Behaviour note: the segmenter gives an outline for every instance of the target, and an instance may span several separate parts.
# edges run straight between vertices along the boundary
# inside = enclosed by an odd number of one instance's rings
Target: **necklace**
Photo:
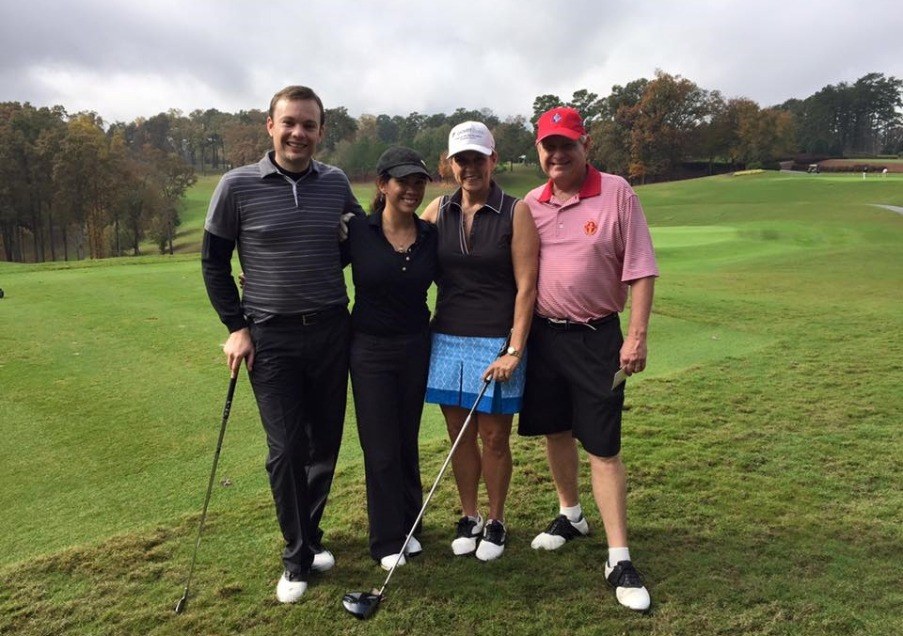
[[[415,241],[416,237],[416,226],[412,225],[401,229],[391,229],[384,226],[383,229],[384,236],[396,252],[404,254],[408,252]]]

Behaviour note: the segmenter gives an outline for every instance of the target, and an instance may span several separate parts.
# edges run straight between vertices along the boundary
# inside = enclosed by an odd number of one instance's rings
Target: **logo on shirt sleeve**
[[[597,224],[594,221],[590,220],[585,223],[584,228],[584,232],[587,236],[591,236],[595,234],[598,228]]]

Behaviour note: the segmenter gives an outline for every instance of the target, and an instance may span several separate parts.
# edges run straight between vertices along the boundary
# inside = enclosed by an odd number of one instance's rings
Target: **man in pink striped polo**
[[[535,316],[529,340],[526,386],[519,424],[520,435],[544,435],[549,463],[560,503],[560,515],[532,541],[532,548],[553,550],[590,531],[578,498],[578,455],[575,439],[580,441],[590,459],[593,492],[603,523],[609,548],[604,573],[620,604],[642,612],[650,607],[650,596],[631,560],[627,542],[626,505],[626,472],[620,457],[621,418],[624,399],[623,377],[645,370],[647,354],[647,329],[658,271],[649,230],[636,194],[623,178],[598,171],[586,161],[590,141],[578,111],[559,106],[544,113],[537,122],[537,144],[540,166],[550,181],[530,192],[526,198],[540,236],[538,291]],[[625,335],[621,332],[619,316],[630,293],[631,309]]]

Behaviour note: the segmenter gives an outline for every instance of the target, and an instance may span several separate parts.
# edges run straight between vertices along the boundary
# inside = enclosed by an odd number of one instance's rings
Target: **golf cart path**
[[[880,207],[902,215],[903,215],[903,207],[883,204],[869,204],[876,207]]]

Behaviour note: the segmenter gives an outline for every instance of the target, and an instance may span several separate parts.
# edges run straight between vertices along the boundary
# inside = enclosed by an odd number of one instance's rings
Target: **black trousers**
[[[397,336],[377,336],[360,333],[354,333],[351,350],[351,375],[360,444],[364,455],[369,526],[369,544],[372,557],[378,560],[387,555],[398,553],[422,506],[422,490],[420,478],[418,440],[429,363],[430,341],[427,330],[420,334]]]
[[[350,317],[346,308],[340,308],[306,321],[292,317],[277,317],[250,327],[255,348],[255,359],[250,377],[266,436],[269,450],[266,465],[279,523],[285,542],[283,557],[285,569],[296,574],[309,573],[314,548],[318,549],[322,536],[320,523],[333,478],[342,436],[347,396],[350,337]]]

